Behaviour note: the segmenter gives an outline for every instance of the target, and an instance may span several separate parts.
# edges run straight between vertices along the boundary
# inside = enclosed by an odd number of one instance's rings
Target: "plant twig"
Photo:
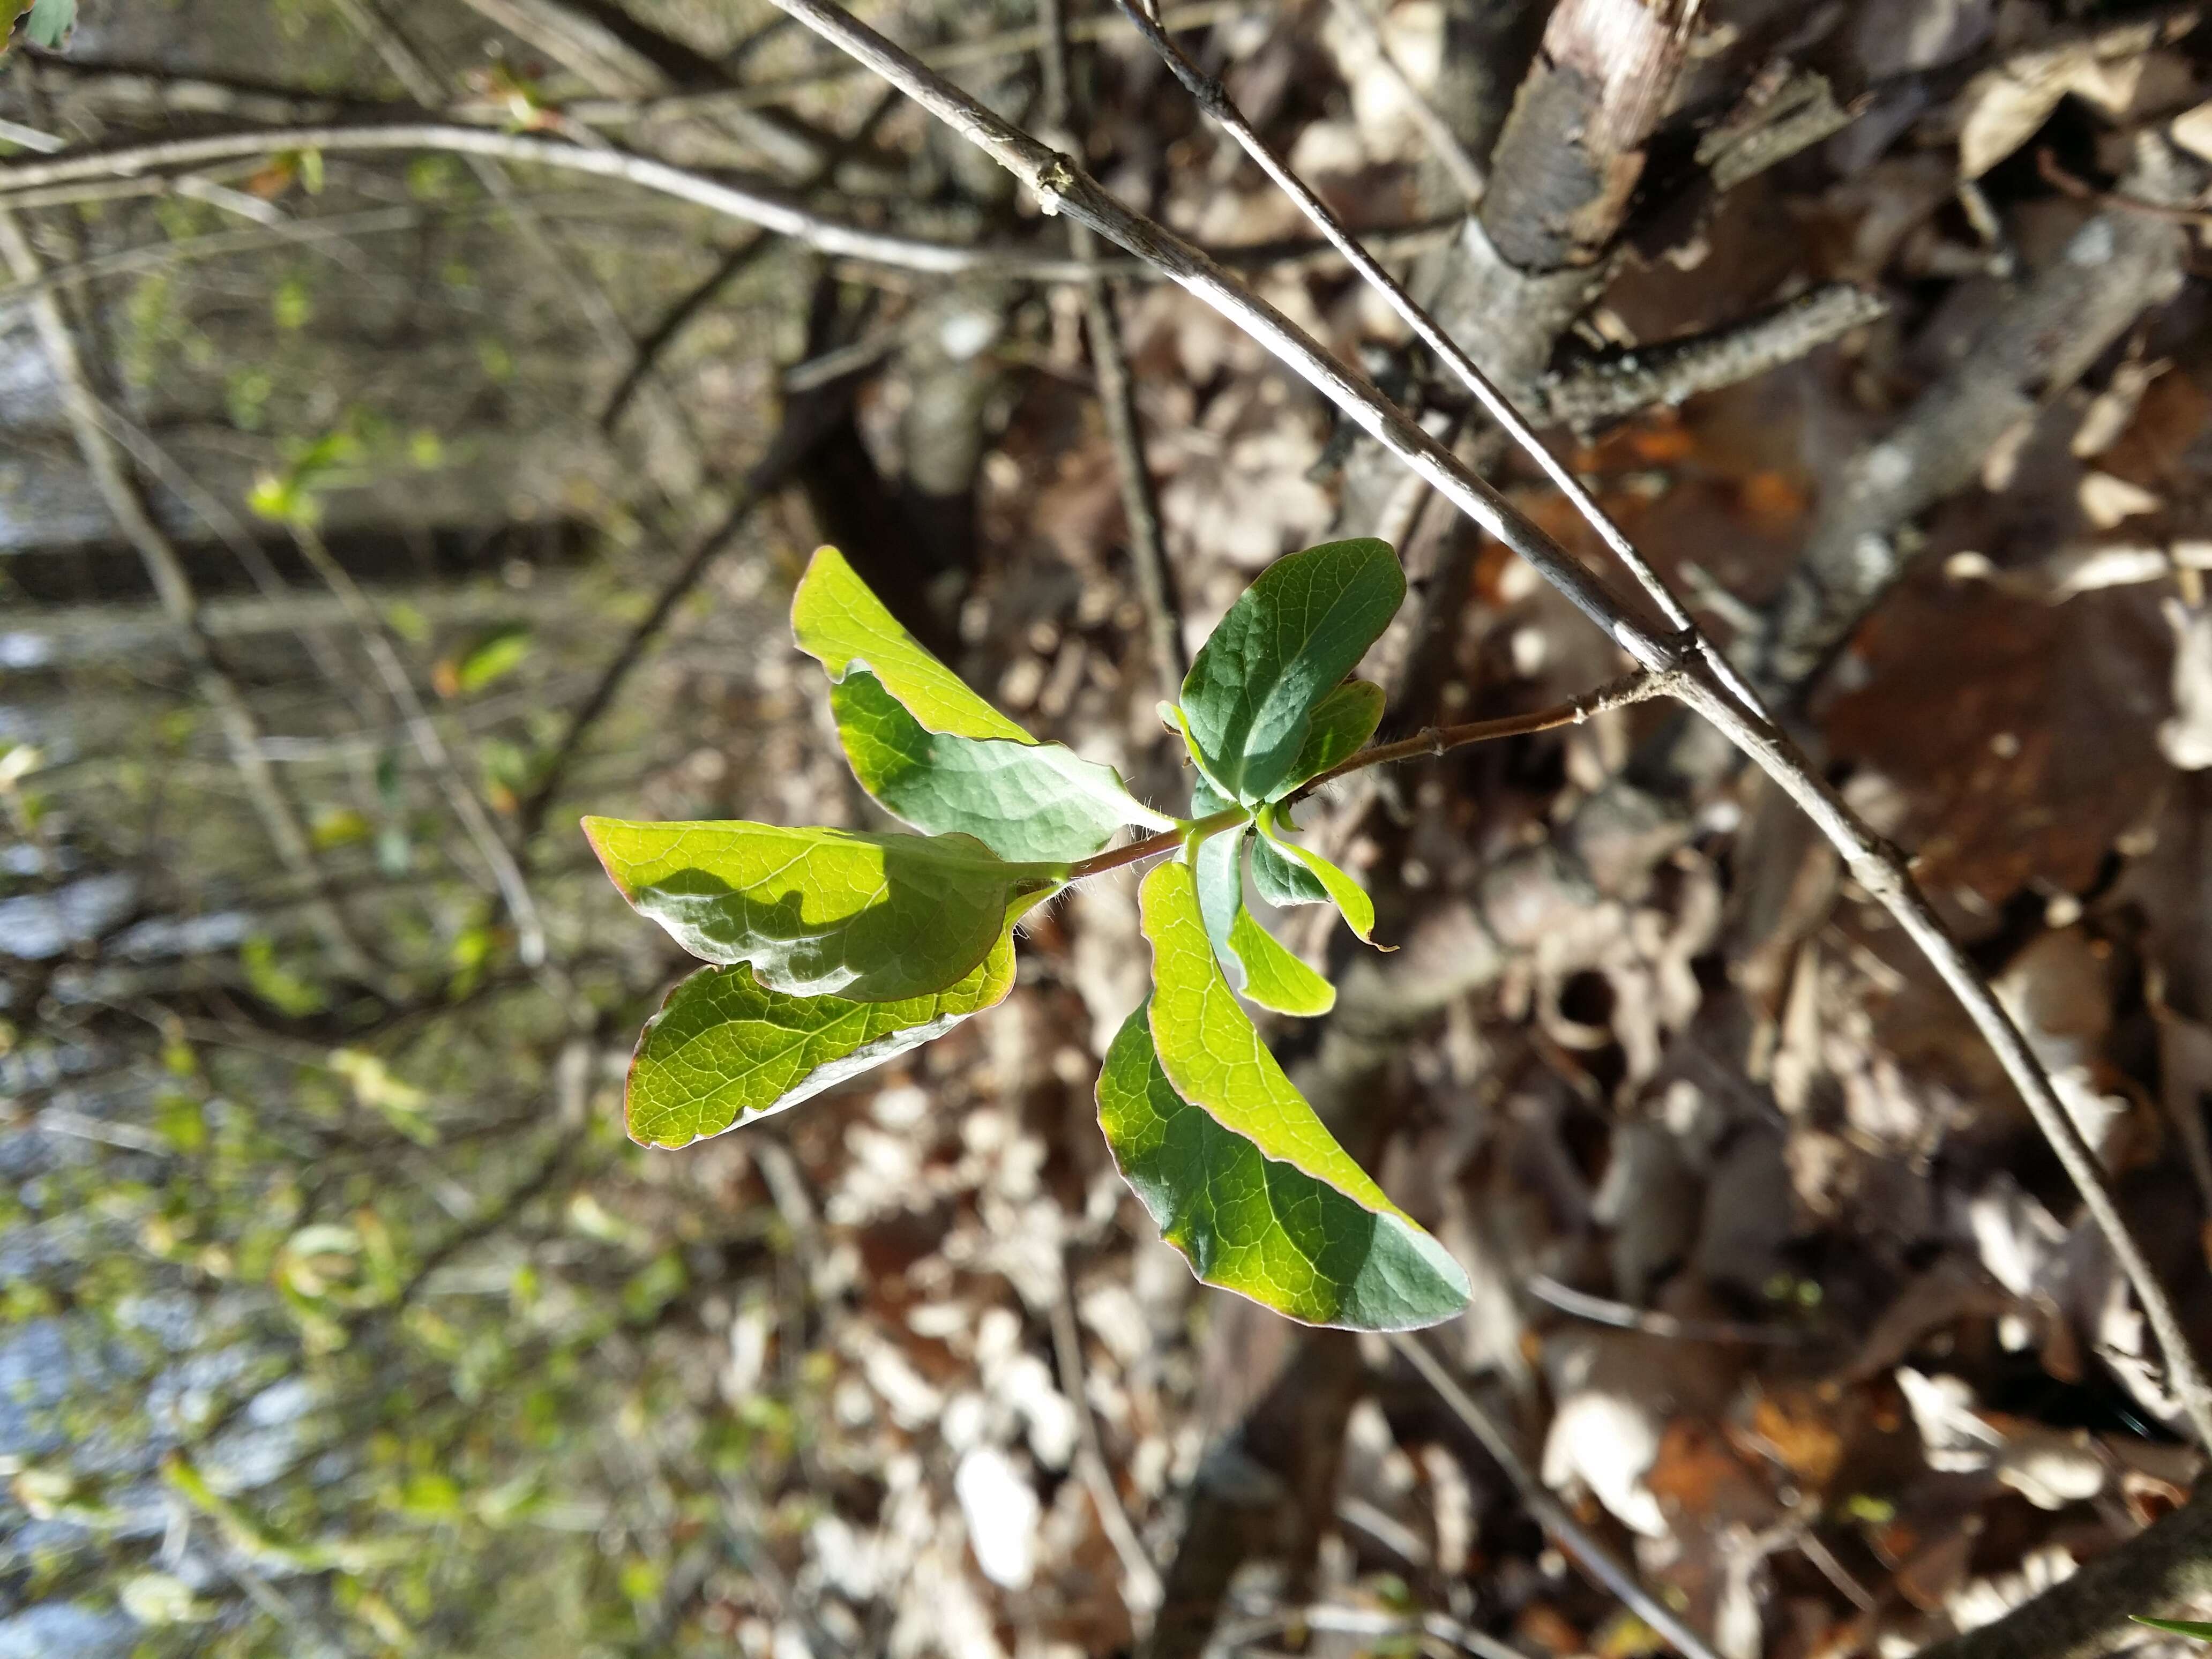
[[[562,141],[439,121],[259,128],[92,149],[0,165],[0,205],[15,210],[116,193],[161,193],[176,181],[138,177],[151,171],[258,157],[288,149],[323,149],[336,152],[446,151],[576,173],[635,186],[783,234],[836,257],[939,276],[985,273],[1033,281],[1084,282],[1100,276],[1172,276],[1146,258],[1091,264],[1073,258],[1034,256],[1019,248],[957,245],[898,233],[872,231],[774,194],[616,148],[588,149]],[[1272,241],[1218,252],[1224,262],[1293,270],[1337,253],[1325,244]],[[1413,252],[1449,240],[1453,226],[1441,222],[1414,224],[1377,234],[1372,240],[1395,252]]]
[[[1295,325],[1167,228],[1131,212],[1066,158],[991,112],[827,0],[775,0],[779,7],[879,73],[1030,185],[1048,210],[1066,212],[1124,248],[1146,256],[1315,386],[1480,526],[1522,556],[1644,668],[1676,674],[1675,693],[1775,781],[1838,849],[1852,877],[1903,926],[1960,1002],[2000,1060],[2112,1248],[2159,1340],[2171,1384],[2198,1440],[2212,1446],[2212,1392],[2172,1304],[2119,1210],[2098,1164],[2040,1062],[1980,974],[1917,888],[1904,856],[1865,824],[1782,732],[1747,702],[1712,658],[1679,655],[1678,639],[1655,633],[1613,592],[1358,374],[1346,369]]]
[[[1686,1659],[1717,1659],[1707,1643],[1637,1583],[1635,1577],[1580,1525],[1530,1468],[1510,1438],[1415,1334],[1395,1332],[1385,1338],[1395,1350],[1407,1359],[1496,1462],[1537,1522],[1595,1579]]]
[[[1537,732],[1580,722],[1604,710],[1674,692],[1674,676],[1638,670],[1565,702],[1524,714],[1429,729],[1407,738],[1365,749],[1297,788],[1281,804],[1285,810],[1319,789],[1368,768],[1414,758],[1436,757],[1473,744]],[[1245,809],[1234,806],[1072,864],[1066,879],[1076,882],[1175,850],[1187,842],[1235,827],[1250,816]]]
[[[1083,283],[1085,322],[1102,411],[1117,466],[1133,568],[1161,696],[1177,698],[1189,665],[1154,484],[1147,465],[1115,295],[1103,278],[1094,275]],[[1066,134],[1073,114],[1063,0],[1041,0],[1040,12],[1045,43],[1042,54],[1048,129]],[[1069,251],[1088,264],[1097,259],[1097,241],[1088,228],[1074,222],[1069,226]]]

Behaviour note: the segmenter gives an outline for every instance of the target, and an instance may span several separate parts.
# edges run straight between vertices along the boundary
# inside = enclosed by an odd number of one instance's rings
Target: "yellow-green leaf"
[[[1203,1280],[1237,1291],[1304,1322],[1370,1329],[1417,1328],[1461,1311],[1470,1296],[1465,1274],[1436,1241],[1398,1209],[1334,1140],[1267,1049],[1216,963],[1190,867],[1174,861],[1154,869],[1140,890],[1144,933],[1152,945],[1155,991],[1147,1008],[1116,1039],[1100,1083],[1101,1119],[1122,1171]]]
[[[676,1148],[787,1109],[896,1054],[941,1035],[969,1015],[1001,1000],[1014,982],[1013,951],[1010,928],[981,964],[955,985],[930,995],[891,1002],[859,1002],[836,996],[797,998],[761,988],[749,966],[701,969],[678,985],[642,1034],[629,1071],[626,1102],[627,1131],[640,1144]]]
[[[1167,829],[1173,821],[1134,800],[1113,767],[1085,760],[1061,744],[1040,743],[971,690],[901,626],[834,547],[818,549],[794,597],[792,626],[800,647],[821,661],[832,682],[832,704],[843,747],[858,780],[886,810],[926,833],[974,835],[1007,859],[1073,860],[1099,851],[1124,823]]]
[[[1004,861],[974,837],[860,834],[826,829],[790,829],[739,821],[645,823],[587,817],[582,825],[612,881],[635,908],[661,924],[685,950],[720,966],[750,962],[761,985],[800,997],[831,994],[864,1002],[891,1002],[945,990],[973,971],[1000,936],[1012,906],[1058,886],[1066,874],[1060,866]]]
[[[1032,736],[966,685],[952,671],[920,644],[863,582],[838,550],[825,546],[817,550],[794,595],[792,626],[799,648],[819,660],[834,681],[842,681],[856,662],[867,668],[915,718],[928,731],[960,737],[1034,744]]]

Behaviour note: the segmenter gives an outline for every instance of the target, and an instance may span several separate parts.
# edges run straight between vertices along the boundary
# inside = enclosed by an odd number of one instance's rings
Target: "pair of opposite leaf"
[[[1176,820],[1135,799],[1115,769],[1034,738],[970,690],[898,623],[833,548],[817,551],[798,588],[792,617],[798,644],[824,665],[840,738],[856,776],[878,804],[922,834],[884,835],[738,823],[583,822],[595,850],[623,896],[710,966],[679,983],[644,1031],[629,1077],[627,1127],[640,1143],[677,1147],[793,1105],[1001,1000],[1012,986],[1014,926],[1126,826],[1183,833],[1182,854],[1156,866],[1141,885],[1142,929],[1153,953],[1153,992],[1112,1042],[1097,1089],[1101,1124],[1120,1170],[1199,1277],[1307,1322],[1373,1329],[1418,1328],[1459,1312],[1469,1296],[1465,1275],[1337,1144],[1279,1068],[1239,1000],[1307,1017],[1333,1006],[1334,988],[1263,929],[1245,903],[1246,879],[1271,904],[1334,903],[1362,939],[1374,923],[1365,892],[1325,858],[1286,839],[1285,799],[1364,745],[1382,710],[1380,688],[1346,678],[1402,603],[1404,580],[1388,545],[1360,539],[1326,544],[1277,562],[1242,596],[1199,653],[1176,703],[1162,706],[1200,772],[1190,818]]]

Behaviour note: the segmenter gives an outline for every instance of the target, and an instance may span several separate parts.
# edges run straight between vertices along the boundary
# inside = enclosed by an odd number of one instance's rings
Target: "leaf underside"
[[[1380,1329],[1419,1328],[1463,1309],[1470,1295],[1465,1275],[1437,1243],[1402,1213],[1333,1139],[1268,1052],[1216,963],[1191,869],[1174,861],[1154,869],[1140,890],[1144,931],[1153,949],[1155,988],[1140,1041],[1125,1030],[1108,1063],[1115,1082],[1101,1081],[1102,1120],[1125,1174],[1205,1280],[1221,1284],[1305,1322]],[[1158,1089],[1137,1061],[1149,1054],[1161,1075]],[[1195,1112],[1206,1127],[1183,1120],[1181,1111]]]
[[[860,1002],[836,996],[798,997],[763,988],[748,965],[702,969],[676,986],[641,1036],[629,1074],[625,1108],[628,1133],[639,1144],[677,1148],[789,1108],[900,1053],[940,1036],[963,1019],[1003,1000],[1014,981],[1012,930],[1006,931],[982,963],[954,986],[927,996],[888,1002]]]
[[[1243,857],[1250,827],[1241,825],[1208,839],[1197,850],[1194,872],[1201,912],[1218,962],[1234,988],[1256,1005],[1286,1014],[1310,1018],[1328,1012],[1335,1002],[1335,992],[1330,983],[1265,930],[1244,903]]]
[[[1112,768],[1083,760],[1062,745],[965,738],[928,732],[870,671],[857,666],[831,689],[831,704],[846,753],[855,775],[872,797],[898,818],[928,834],[971,834],[1005,859],[1069,862],[1102,849],[1129,816],[1130,799]]]
[[[1283,839],[1281,824],[1273,811],[1262,809],[1255,822],[1263,843],[1282,857],[1285,863],[1302,872],[1320,887],[1328,902],[1334,903],[1348,926],[1361,940],[1371,944],[1375,917],[1371,899],[1349,874],[1320,853]]]
[[[821,661],[832,683],[832,705],[842,744],[858,781],[884,809],[927,834],[971,834],[1008,859],[1071,861],[1100,850],[1124,823],[1167,829],[1173,822],[1133,799],[1113,767],[1085,760],[1062,744],[1040,742],[975,692],[900,624],[835,548],[818,549],[793,599],[793,629],[800,647]]]
[[[1398,610],[1406,592],[1402,572],[1389,544],[1368,538],[1328,544],[1278,560],[1242,594],[1200,649],[1183,684],[1181,707],[1192,749],[1222,791],[1249,805],[1269,800],[1283,789],[1304,745],[1316,707],[1349,673]]]
[[[1058,884],[1058,872],[1048,866],[1007,863],[973,837],[861,834],[826,829],[791,829],[740,821],[643,823],[585,818],[585,831],[617,887],[641,913],[660,923],[685,951],[719,966],[749,963],[763,988],[795,995],[836,995],[860,1002],[890,1002],[939,992],[963,979],[981,963],[1003,931],[1010,908]]]
[[[1330,902],[1328,892],[1317,878],[1300,862],[1281,852],[1265,837],[1255,837],[1250,853],[1250,867],[1255,890],[1270,904],[1283,908]]]

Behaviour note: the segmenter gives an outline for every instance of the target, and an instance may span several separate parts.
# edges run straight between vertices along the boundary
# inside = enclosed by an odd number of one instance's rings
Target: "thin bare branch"
[[[1516,407],[1459,344],[1363,246],[1320,197],[1267,144],[1217,81],[1202,74],[1134,0],[1119,0],[1122,9],[1209,117],[1221,125],[1469,391],[1496,424],[1534,461],[1651,599],[1672,629],[1688,636],[1717,677],[1754,714],[1765,715],[1758,696],[1697,629],[1689,611],[1571,471],[1546,446]]]
[[[1189,664],[1152,477],[1145,455],[1139,416],[1115,295],[1104,279],[1094,276],[1084,283],[1085,324],[1108,435],[1115,456],[1133,574],[1161,696],[1178,697]],[[1042,55],[1048,130],[1067,136],[1073,114],[1067,60],[1068,39],[1062,0],[1042,0],[1040,9],[1046,41]],[[1069,225],[1069,251],[1085,264],[1096,262],[1097,237],[1084,225]]]
[[[1903,926],[1955,994],[2000,1060],[2114,1251],[2158,1337],[2173,1390],[2199,1442],[2212,1446],[2212,1392],[2172,1304],[2119,1210],[2094,1154],[2010,1017],[1917,889],[1904,856],[1863,823],[1782,732],[1743,698],[1711,658],[1678,655],[1677,638],[1661,635],[1360,375],[1346,369],[1306,334],[1167,228],[1131,212],[1066,158],[991,112],[827,0],[775,0],[779,7],[879,73],[1030,185],[1048,210],[1067,213],[1130,252],[1142,253],[1315,386],[1480,526],[1522,556],[1644,668],[1675,674],[1677,695],[1774,780],[1838,848],[1854,878]]]
[[[1711,331],[1610,354],[1577,366],[1541,386],[1538,418],[1583,428],[1656,406],[1677,404],[1701,392],[1752,379],[1791,362],[1887,313],[1888,301],[1878,294],[1841,283],[1826,284]]]
[[[872,231],[771,193],[616,149],[587,149],[562,141],[442,122],[256,129],[106,147],[0,166],[0,205],[14,210],[112,194],[162,193],[176,181],[138,177],[153,171],[264,156],[286,149],[372,152],[436,150],[542,166],[627,184],[790,237],[826,253],[871,264],[944,276],[984,273],[1034,281],[1085,282],[1095,276],[1173,276],[1144,258],[1089,264],[1068,257],[1037,257],[1018,248],[955,245],[896,233]],[[1337,252],[1322,244],[1269,242],[1205,256],[1242,265],[1296,269],[1310,262],[1337,263]],[[1449,240],[1452,225],[1424,223],[1379,234],[1372,240],[1389,253],[1413,253]]]

